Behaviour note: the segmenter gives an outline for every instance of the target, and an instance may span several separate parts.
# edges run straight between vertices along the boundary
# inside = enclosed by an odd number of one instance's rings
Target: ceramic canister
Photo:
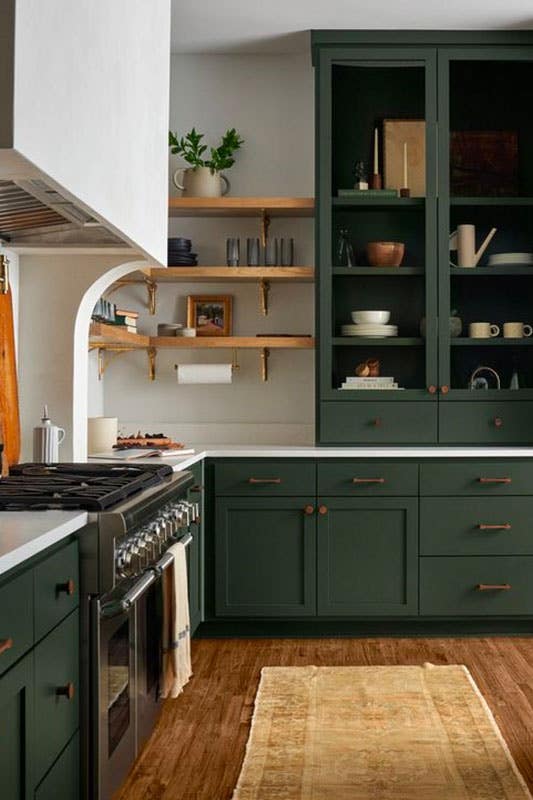
[[[62,442],[65,436],[65,430],[52,423],[48,415],[48,409],[45,405],[41,425],[34,427],[33,436],[33,462],[50,464],[59,462],[59,446]]]

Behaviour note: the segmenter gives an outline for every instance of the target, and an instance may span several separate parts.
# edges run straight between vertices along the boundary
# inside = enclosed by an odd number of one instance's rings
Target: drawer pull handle
[[[372,423],[376,428],[381,427],[382,427],[382,421],[381,417],[375,417]]]
[[[495,417],[493,421],[494,421],[494,425],[496,428],[500,428],[503,427],[503,419],[500,417]]]
[[[311,505],[309,504],[304,507],[304,511],[305,515],[312,515],[314,512],[314,507]]]
[[[202,491],[204,487],[202,485],[196,484],[198,485],[194,485],[188,490],[191,492],[200,492]]]
[[[511,585],[507,583],[503,584],[477,584],[475,588],[478,591],[507,591],[511,589]]]
[[[321,515],[326,515],[328,512],[328,507],[324,505],[320,505],[318,509],[318,513]]]
[[[428,388],[428,392],[433,395],[434,394],[436,393],[437,389],[438,388],[434,385],[429,385]]]
[[[449,392],[449,387],[448,385],[445,385],[441,386],[441,393],[444,394],[448,394]]]
[[[278,485],[282,482],[280,478],[258,478],[250,477],[247,482],[254,485],[263,484],[273,484]]]
[[[354,477],[352,479],[352,483],[357,485],[360,484],[384,484],[386,480],[382,477],[368,478],[362,478]]]
[[[14,647],[14,643],[12,638],[5,638],[7,639],[0,640],[0,655],[10,649]]]
[[[477,480],[482,484],[490,484],[494,483],[499,484],[511,484],[513,480],[509,477],[481,477]]]
[[[483,531],[486,530],[511,530],[512,527],[510,523],[496,524],[487,524],[481,523],[477,525],[478,529]]]
[[[56,588],[57,594],[65,593],[70,597],[74,595],[75,591],[75,583],[71,578],[69,580],[63,583],[56,584]]]
[[[74,698],[75,692],[75,688],[73,682],[68,682],[66,685],[57,687],[56,690],[56,696],[64,697],[70,701]]]

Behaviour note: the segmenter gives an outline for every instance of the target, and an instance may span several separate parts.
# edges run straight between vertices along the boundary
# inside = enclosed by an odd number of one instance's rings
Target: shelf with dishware
[[[374,336],[354,336],[344,335],[340,337],[333,337],[331,341],[333,346],[341,346],[360,347],[367,346],[390,347],[405,347],[409,346],[420,347],[424,346],[425,340],[421,337],[410,337],[392,336],[389,338]]]
[[[423,276],[425,272],[424,267],[405,266],[401,265],[400,267],[375,267],[371,266],[333,267],[331,271],[333,276],[340,277],[360,277],[364,276],[381,277],[396,277],[419,276]]]
[[[425,202],[425,197],[390,197],[366,196],[362,191],[361,196],[353,197],[332,197],[331,202],[334,209],[367,209],[371,210],[384,209],[388,211],[393,209],[404,210],[420,210],[424,208]]]
[[[455,338],[450,338],[450,346],[455,347],[459,346],[490,347],[505,346],[509,347],[522,346],[533,346],[533,339],[527,338],[517,338],[513,337],[503,338],[497,338],[497,337],[489,339],[479,338],[464,338],[459,337]]]

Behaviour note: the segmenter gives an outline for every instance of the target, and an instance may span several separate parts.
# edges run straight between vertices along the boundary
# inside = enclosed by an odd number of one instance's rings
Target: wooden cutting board
[[[20,455],[20,425],[15,345],[12,298],[11,289],[5,294],[0,294],[0,438],[4,445],[4,453],[9,465],[18,463]]]

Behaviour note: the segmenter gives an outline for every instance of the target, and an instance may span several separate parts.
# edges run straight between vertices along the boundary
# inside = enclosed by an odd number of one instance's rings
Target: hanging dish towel
[[[192,675],[190,641],[190,623],[188,597],[187,568],[185,547],[180,541],[169,548],[168,552],[173,555],[173,563],[165,570],[163,578],[163,635],[162,639],[163,649],[162,676],[161,684],[162,690],[161,694],[163,698],[177,698]]]

